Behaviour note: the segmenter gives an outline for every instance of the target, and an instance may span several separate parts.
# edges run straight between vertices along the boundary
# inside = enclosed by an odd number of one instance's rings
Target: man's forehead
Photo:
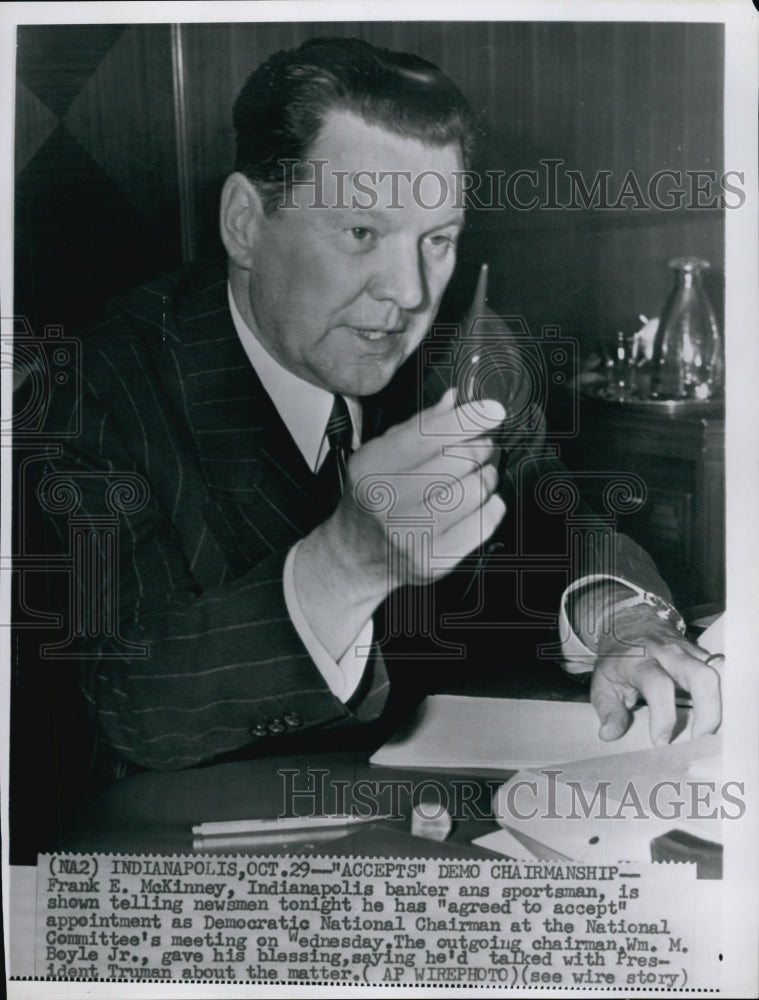
[[[316,207],[321,197],[323,207],[388,211],[417,208],[428,211],[447,212],[454,222],[463,208],[462,190],[463,160],[460,144],[433,145],[413,136],[401,135],[381,125],[367,121],[353,112],[333,109],[326,114],[321,131],[312,145],[305,163],[301,163],[299,170],[300,185],[314,190]]]
[[[342,109],[331,109],[324,117],[323,124],[310,150],[309,157],[327,156],[343,164],[343,168],[353,174],[363,170],[378,169],[384,162],[393,161],[394,168],[399,169],[413,169],[424,163],[429,163],[428,169],[449,170],[462,169],[463,159],[460,143],[454,142],[444,145],[434,145],[412,135],[405,135],[377,123],[368,121],[356,113]]]

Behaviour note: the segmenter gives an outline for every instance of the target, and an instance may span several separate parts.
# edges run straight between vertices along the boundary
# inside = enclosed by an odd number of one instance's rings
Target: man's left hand
[[[651,741],[657,746],[670,743],[676,723],[675,692],[676,686],[690,693],[693,707],[693,737],[715,732],[721,723],[720,677],[715,667],[706,663],[710,654],[681,635],[673,624],[658,617],[652,608],[641,605],[619,611],[615,616],[613,635],[600,637],[591,685],[590,696],[600,720],[599,736],[604,741],[620,739],[632,723],[632,710],[641,696],[649,705]]]

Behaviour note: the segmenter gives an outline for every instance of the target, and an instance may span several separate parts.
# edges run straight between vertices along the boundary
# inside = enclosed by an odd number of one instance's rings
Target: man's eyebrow
[[[448,220],[441,223],[440,225],[433,227],[433,231],[439,229],[446,228],[450,226],[455,226],[460,231],[464,229],[466,221],[465,217],[463,213],[458,213]]]

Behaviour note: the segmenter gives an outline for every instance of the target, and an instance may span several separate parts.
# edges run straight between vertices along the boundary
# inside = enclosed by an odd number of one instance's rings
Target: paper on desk
[[[493,832],[474,839],[472,843],[478,846],[515,860],[557,860],[572,861],[570,857],[533,839],[504,827]]]
[[[643,706],[635,711],[633,725],[621,740],[603,743],[598,737],[599,721],[594,709],[589,703],[434,695],[426,698],[413,717],[382,747],[370,758],[370,763],[401,767],[432,767],[506,770],[535,767],[558,762],[609,756],[650,747],[647,706]],[[678,709],[677,741],[687,737],[687,711]]]
[[[650,860],[650,842],[676,828],[708,841],[722,842],[720,808],[723,803],[715,794],[707,796],[704,787],[694,789],[693,767],[700,762],[720,759],[721,736],[704,736],[692,741],[633,752],[520,771],[500,787],[493,801],[496,820],[510,832],[503,845],[496,833],[486,847],[512,855],[514,837],[532,849],[535,842],[552,856],[606,864],[622,860]]]

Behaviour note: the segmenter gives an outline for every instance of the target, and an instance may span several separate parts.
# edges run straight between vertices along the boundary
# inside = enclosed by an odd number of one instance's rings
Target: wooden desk
[[[346,836],[336,836],[335,840],[243,846],[242,853],[317,853],[328,848],[329,854],[419,857],[489,857],[491,853],[471,845],[471,840],[498,828],[492,817],[492,793],[513,771],[471,774],[384,768],[369,765],[367,750],[263,758],[171,773],[146,772],[115,783],[106,792],[83,803],[74,825],[63,839],[63,851],[193,854],[192,826],[200,822],[275,817],[286,811],[286,788],[315,793],[293,797],[291,811],[306,813],[313,807],[325,814],[368,810],[367,800],[377,801],[379,815],[395,814],[399,817],[359,826]],[[444,844],[410,835],[411,796],[422,795],[430,802],[443,801],[455,818],[453,831]]]

